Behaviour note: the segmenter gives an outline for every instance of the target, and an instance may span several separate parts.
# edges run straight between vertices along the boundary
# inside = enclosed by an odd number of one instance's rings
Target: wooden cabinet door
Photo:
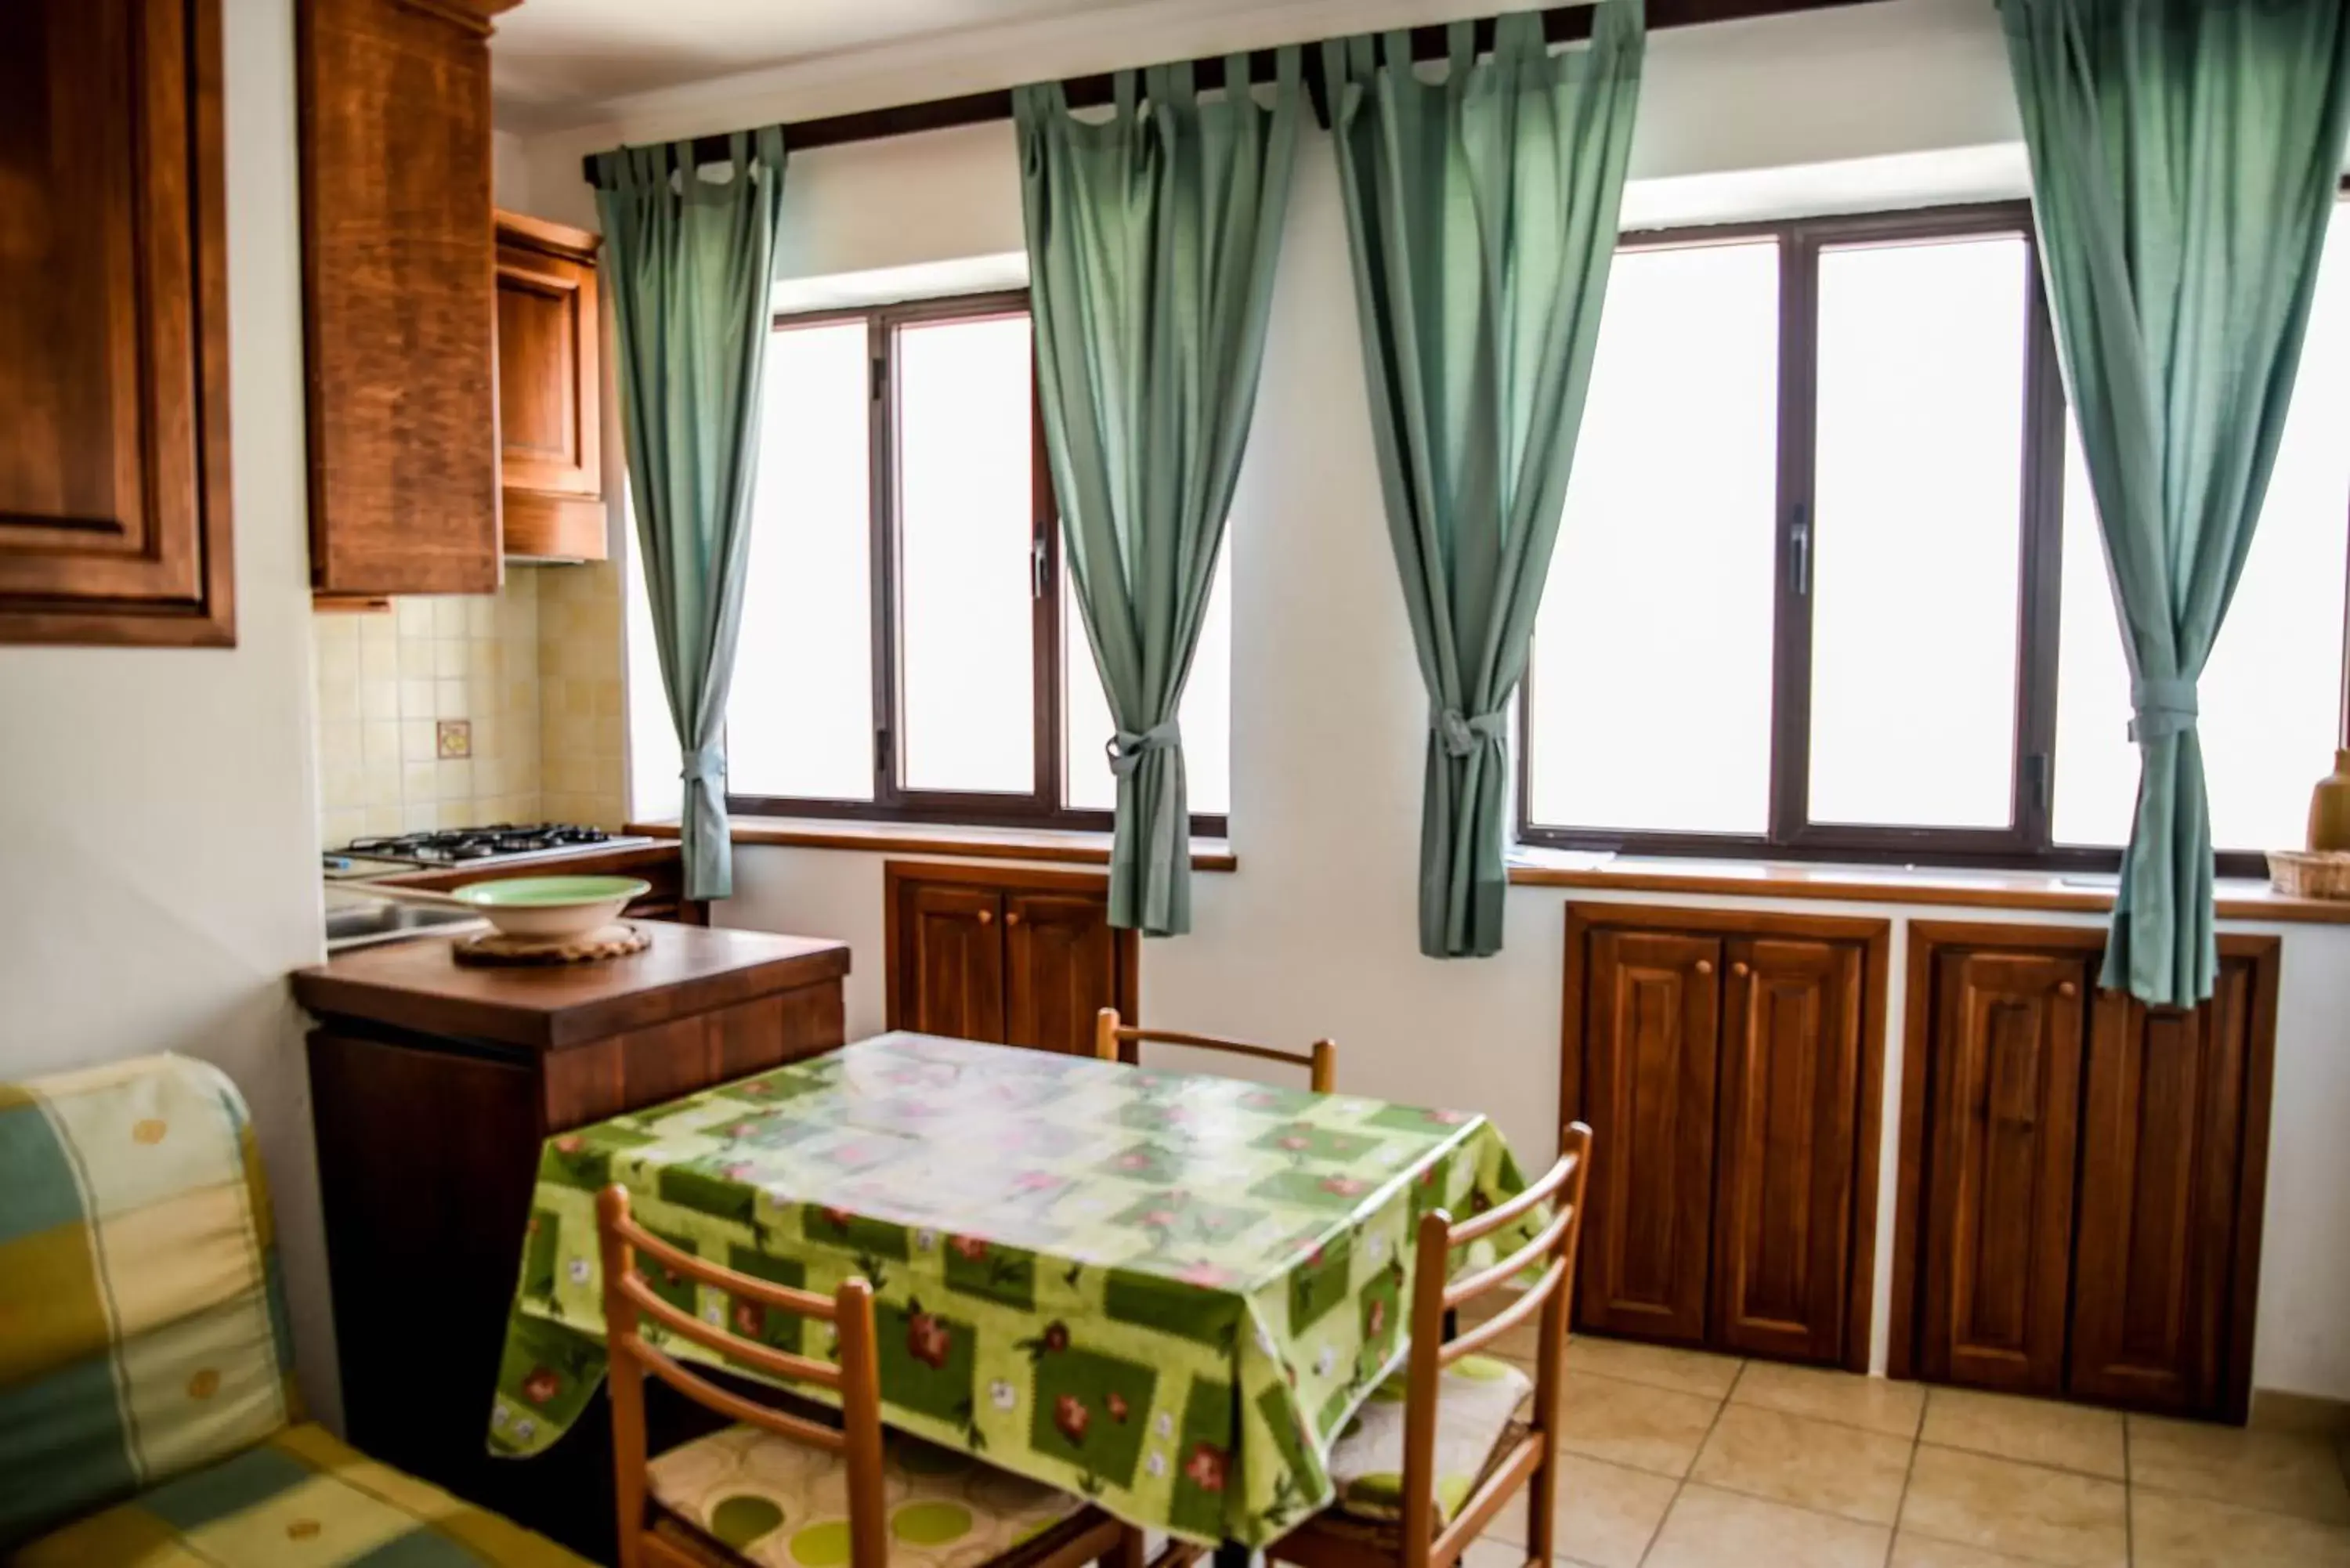
[[[2252,1042],[2253,974],[2249,962],[2223,959],[2211,1000],[2193,1011],[2152,1011],[2121,993],[2100,993],[2093,1011],[2081,1130],[2082,1157],[2068,1391],[2080,1397],[2180,1412],[2220,1414],[2230,1384],[2230,1326],[2245,1147],[2246,1085]]]
[[[220,4],[217,0],[12,0],[0,6],[0,642],[230,645],[233,636]]]
[[[899,885],[894,917],[899,940],[892,959],[894,995],[890,1026],[986,1042],[1005,1041],[1004,950],[1002,895],[991,888],[928,881],[908,881]]]
[[[594,234],[502,213],[497,219],[496,279],[498,397],[502,482],[508,488],[593,496],[601,489],[598,293]]]
[[[1004,1039],[1010,1044],[1075,1054],[1091,1054],[1096,1015],[1103,1006],[1122,1006],[1118,949],[1103,894],[1008,890],[1003,897],[1006,1009]]]
[[[1925,1378],[2022,1393],[2055,1394],[2063,1388],[2083,1040],[2095,952],[1951,949],[1935,954],[1926,1054],[1931,1075],[1918,1361]]]
[[[1843,1359],[1851,1254],[1861,1062],[1863,955],[1856,945],[1829,941],[1758,937],[1727,941],[1720,1085],[1721,1111],[1713,1227],[1713,1345],[1726,1350],[1828,1364]]]
[[[1584,993],[1582,1115],[1595,1129],[1576,1309],[1579,1324],[1594,1330],[1694,1345],[1704,1340],[1715,1134],[1721,940],[1696,934],[1598,928],[1588,932]]]
[[[501,580],[488,18],[515,0],[305,0],[297,6],[313,589],[328,594],[494,593]]]

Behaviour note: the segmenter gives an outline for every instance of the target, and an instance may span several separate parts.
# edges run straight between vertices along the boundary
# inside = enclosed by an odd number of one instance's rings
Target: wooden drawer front
[[[549,1134],[683,1096],[731,1080],[839,1046],[846,1039],[841,988],[834,981],[760,998],[697,1016],[619,1034],[569,1050],[548,1053],[546,1059],[546,1122]]]
[[[1728,1350],[1832,1363],[1844,1350],[1846,1288],[1852,1253],[1864,970],[1862,950],[1853,944],[1782,939],[1730,941],[1721,1068],[1721,1127],[1714,1221],[1714,1343]]]
[[[1602,929],[1591,932],[1585,1093],[1595,1136],[1579,1296],[1579,1321],[1588,1328],[1692,1344],[1705,1339],[1706,1273],[1714,1149],[1720,940],[1686,934]]]

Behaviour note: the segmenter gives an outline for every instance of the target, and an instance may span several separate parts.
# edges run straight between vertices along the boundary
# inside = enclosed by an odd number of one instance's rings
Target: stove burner
[[[606,843],[613,835],[598,827],[555,824],[525,825],[496,824],[488,826],[355,839],[342,848],[342,854],[433,865],[452,864]]]

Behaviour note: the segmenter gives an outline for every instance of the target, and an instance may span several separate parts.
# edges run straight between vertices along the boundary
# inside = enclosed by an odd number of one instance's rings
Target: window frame
[[[2109,872],[2119,869],[2121,849],[2056,844],[2052,836],[2067,403],[2029,201],[2012,201],[1625,233],[1619,253],[1774,238],[1780,246],[1778,417],[1768,830],[1760,835],[1585,828],[1534,821],[1529,745],[1520,744],[1515,767],[1518,841],[1534,847],[1658,856],[1806,860]],[[2018,527],[2017,672],[2010,826],[1991,829],[1814,822],[1809,813],[1814,587],[1810,566],[1817,444],[1818,261],[1823,250],[1847,244],[1923,242],[2002,234],[2021,237],[2029,268]],[[2260,853],[2221,851],[2217,857],[2221,875],[2266,876]],[[1516,722],[1523,740],[1534,722],[1532,659],[1518,697]],[[2345,712],[2350,712],[2350,647],[2345,647]]]
[[[870,306],[775,313],[771,332],[860,320],[868,330],[868,538],[873,732],[871,800],[847,800],[728,793],[728,811],[740,815],[957,826],[1108,832],[1114,826],[1114,813],[1068,806],[1064,767],[1066,672],[1062,662],[1062,539],[1041,410],[1032,385],[1031,647],[1034,772],[1028,794],[910,788],[900,782],[899,750],[904,729],[899,627],[901,555],[899,455],[900,382],[897,371],[897,333],[902,327],[1030,316],[1032,367],[1035,350],[1030,294],[1024,287]],[[1227,817],[1194,814],[1190,827],[1196,836],[1222,837],[1228,830]]]

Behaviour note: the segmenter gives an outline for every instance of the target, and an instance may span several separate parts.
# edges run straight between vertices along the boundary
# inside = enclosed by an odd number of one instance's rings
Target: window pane
[[[2350,218],[2336,207],[2304,348],[2274,470],[2246,565],[2200,685],[2200,729],[2216,846],[2241,850],[2297,846],[2304,841],[2310,787],[2328,768],[2336,739],[2343,673],[2345,563],[2350,557]],[[2085,467],[2075,439],[2068,442],[2054,831],[2060,843],[2118,846],[2127,836],[2139,776],[2137,748],[2127,740],[2128,676]]]
[[[1219,560],[1179,718],[1184,742],[1189,807],[1193,815],[1226,815],[1230,800],[1231,615],[1229,539]],[[1105,744],[1114,726],[1066,570],[1063,574],[1062,632],[1065,708],[1066,802],[1071,809],[1109,811],[1115,808],[1115,780],[1108,768]]]
[[[1828,247],[1820,256],[1809,814],[1814,822],[1989,828],[2011,826],[2020,598],[2021,489],[2029,256],[2021,236],[1999,235],[1930,243]]]
[[[908,789],[1029,794],[1035,790],[1033,626],[1030,550],[1034,529],[1030,320],[1023,315],[907,326],[897,333],[900,682],[904,727],[900,748],[901,781]]]
[[[1760,834],[1768,827],[1775,492],[1778,247],[1768,242],[1624,252],[1616,259],[1559,537],[1534,642],[1528,745],[1531,822],[1606,829]]]
[[[857,320],[782,329],[773,334],[766,369],[751,545],[736,665],[727,714],[730,791],[740,794],[869,801],[873,792],[868,327]]]

